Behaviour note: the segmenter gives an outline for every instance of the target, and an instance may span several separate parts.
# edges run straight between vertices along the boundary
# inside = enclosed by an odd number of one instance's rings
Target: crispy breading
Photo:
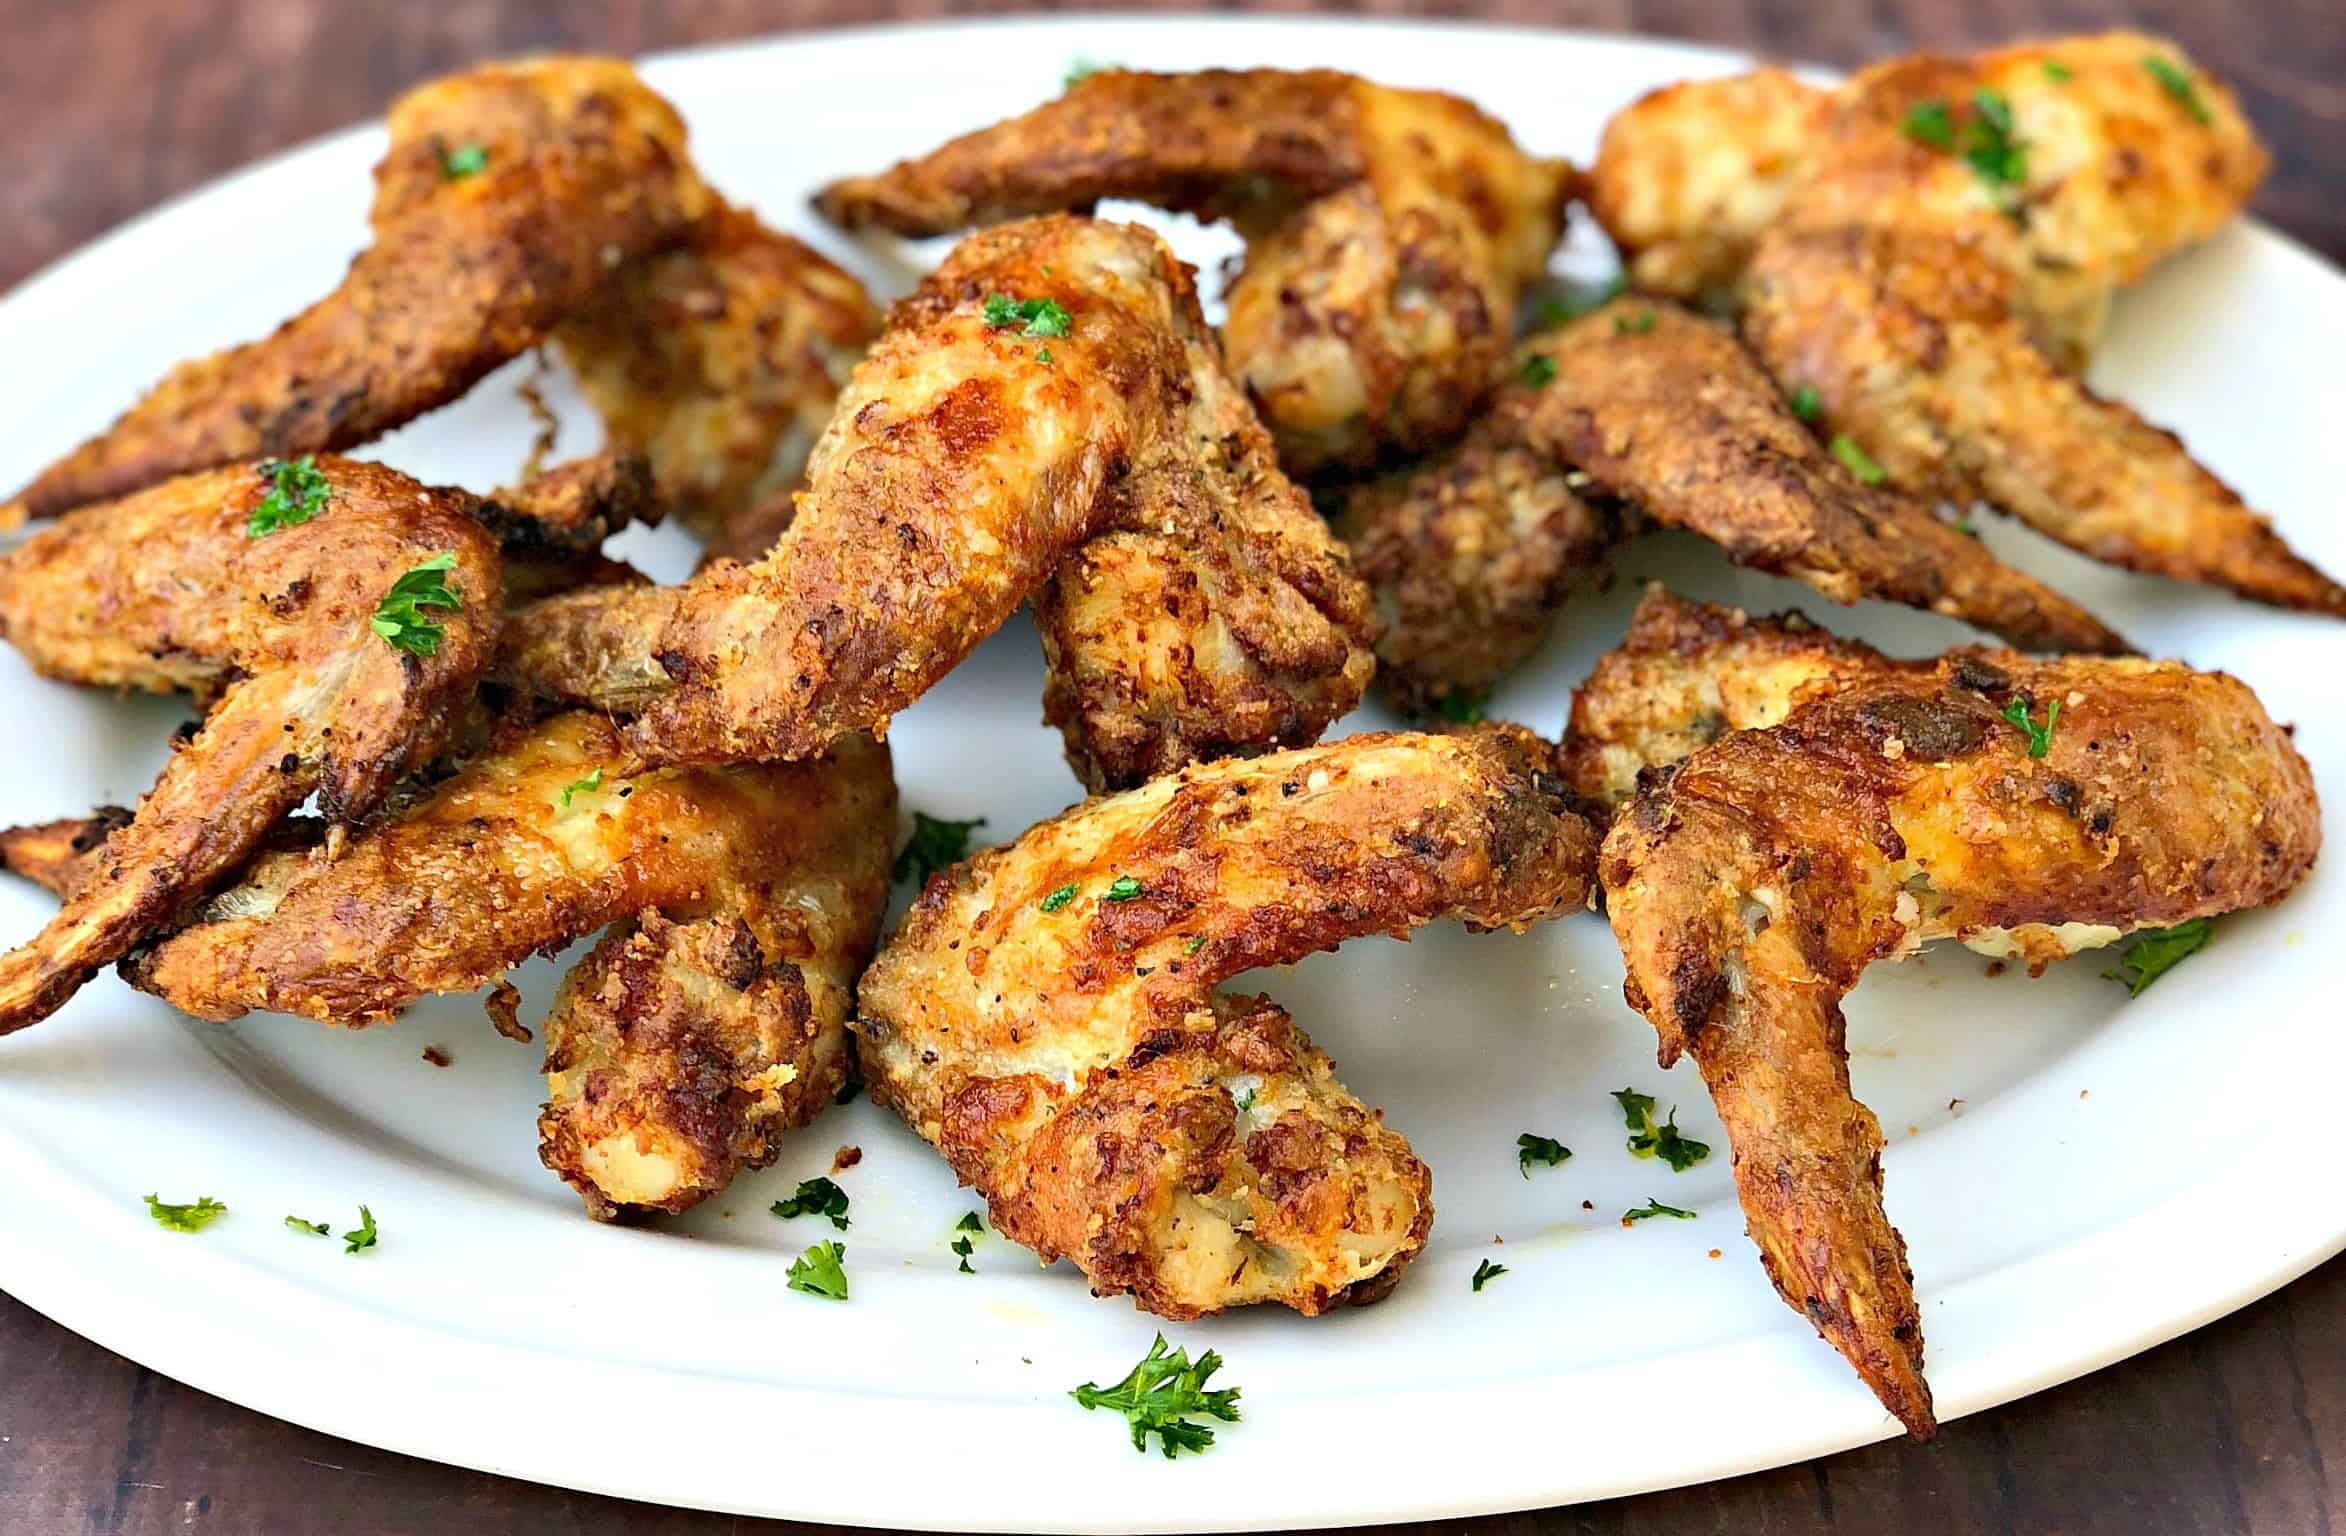
[[[770,229],[747,210],[717,202],[681,246],[630,262],[553,331],[553,340],[603,421],[607,444],[646,456],[662,495],[695,530],[708,533],[793,484],[855,358],[878,330],[880,313],[855,278],[792,236]]]
[[[682,120],[620,60],[552,56],[483,67],[427,84],[396,102],[389,113],[391,148],[377,168],[372,237],[336,290],[261,340],[181,364],[109,428],[48,468],[0,511],[2,524],[147,487],[172,474],[267,455],[295,455],[358,445],[459,396],[494,368],[540,342],[552,325],[598,290],[613,266],[682,238],[708,200],[687,156]],[[486,156],[478,172],[450,175],[443,155],[477,148]]]
[[[1061,669],[1057,709],[1086,782],[1117,783],[1198,749],[1253,751],[1313,735],[1360,696],[1371,666],[1366,598],[1342,551],[1272,460],[1268,439],[1222,370],[1185,268],[1145,229],[1052,217],[974,235],[891,313],[886,332],[854,373],[812,458],[796,517],[768,557],[749,567],[718,560],[681,588],[579,598],[561,613],[561,642],[507,653],[503,674],[536,692],[638,714],[626,735],[632,762],[720,761],[805,756],[849,730],[878,729],[959,661],[1086,543],[1107,531],[1132,532],[1162,564],[1135,565],[1136,580],[1198,583],[1212,604],[1185,608],[1181,644],[1161,657],[1146,654],[1104,618],[1137,605],[1102,587],[1122,568],[1084,567],[1091,590],[1040,599]],[[989,323],[986,300],[996,293],[1063,306],[1065,335],[1026,336],[1023,322]],[[646,690],[645,659],[668,684]]]
[[[1247,243],[1246,261],[1229,283],[1224,344],[1232,372],[1260,406],[1294,472],[1367,463],[1387,451],[1423,451],[1457,434],[1470,420],[1508,346],[1516,303],[1557,242],[1575,176],[1567,163],[1524,155],[1498,121],[1454,95],[1389,88],[1334,71],[1206,70],[1172,75],[1108,68],[1091,74],[1039,109],[964,136],[877,176],[843,179],[817,195],[817,208],[840,225],[924,236],[1051,209],[1086,210],[1103,197],[1128,198],[1234,223]]]
[[[120,500],[84,508],[38,531],[0,559],[0,632],[44,675],[97,686],[195,692],[210,703],[201,727],[165,766],[131,822],[109,835],[100,867],[36,938],[0,959],[0,1034],[53,1013],[83,982],[237,869],[273,826],[313,796],[330,822],[354,823],[380,805],[398,779],[438,751],[489,663],[499,623],[500,552],[464,493],[431,488],[377,465],[325,456],[316,461],[325,497],[309,520],[254,537],[247,524],[276,478],[248,465],[189,474]],[[427,609],[440,634],[429,655],[396,648],[370,627],[380,604],[401,578],[440,555],[452,562],[439,576],[460,606]]]
[[[2308,766],[2247,688],[2228,676],[2132,658],[2031,661],[2011,653],[1969,649],[1920,668],[1875,673],[1803,704],[1773,728],[1736,732],[1694,752],[1624,808],[1605,842],[1600,873],[1628,972],[1625,995],[1658,1029],[1663,1064],[1692,1049],[1734,1146],[1734,1169],[1749,1228],[1780,1294],[1849,1359],[1882,1402],[1919,1438],[1934,1429],[1918,1313],[1902,1242],[1881,1208],[1879,1124],[1850,1094],[1840,1003],[1868,964],[1946,937],[2036,965],[2126,933],[2278,900],[2304,876],[2320,845],[2319,813]],[[2043,758],[2004,713],[2016,703],[2052,732]]]
[[[1832,635],[1796,611],[1755,619],[1743,611],[1685,600],[1656,585],[1642,595],[1622,644],[1603,655],[1574,694],[1558,764],[1575,793],[1594,805],[1617,806],[1633,796],[1647,770],[1667,768],[1729,732],[1777,725],[1801,703],[1868,677],[1904,669],[1929,671],[1935,662],[1897,662],[1861,643]]]
[[[668,504],[656,493],[649,461],[640,454],[608,448],[561,463],[483,497],[475,512],[498,537],[509,557],[592,555],[612,536],[634,524],[656,525],[663,520]]]
[[[1130,1292],[1144,1309],[1177,1319],[1262,1300],[1310,1313],[1384,1294],[1423,1245],[1431,1220],[1428,1174],[1404,1141],[1336,1081],[1330,1063],[1271,1001],[1219,993],[1224,979],[1375,933],[1395,934],[1448,915],[1481,927],[1519,926],[1581,906],[1595,836],[1548,771],[1548,745],[1512,726],[1447,736],[1370,735],[1252,760],[1193,767],[1120,795],[1092,800],[934,878],[860,984],[856,1030],[868,1084],[987,1198],[995,1229],[1051,1258],[1072,1257],[1099,1294]]]

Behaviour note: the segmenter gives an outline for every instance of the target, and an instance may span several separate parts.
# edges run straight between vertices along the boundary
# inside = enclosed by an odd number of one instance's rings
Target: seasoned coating
[[[1869,677],[1803,705],[1772,729],[1739,731],[1697,751],[1629,803],[1607,837],[1600,866],[1611,920],[1627,964],[1626,996],[1658,1029],[1663,1064],[1692,1049],[1733,1144],[1735,1173],[1750,1232],[1780,1293],[1849,1359],[1884,1404],[1918,1438],[1934,1429],[1919,1320],[1902,1242],[1881,1209],[1879,1124],[1850,1094],[1840,1002],[1869,963],[1944,937],[2037,965],[2125,933],[2276,901],[2303,877],[2319,848],[2319,814],[2308,766],[2247,688],[2228,676],[2136,659],[2028,660],[2008,652],[1962,651],[1931,667]],[[2017,701],[2037,722],[2061,704],[2043,759],[2002,712]]]
[[[1092,800],[933,879],[860,984],[856,1030],[867,1083],[986,1197],[996,1229],[1049,1258],[1072,1257],[1100,1295],[1130,1292],[1144,1310],[1176,1318],[1272,1300],[1309,1314],[1384,1294],[1423,1245],[1431,1220],[1428,1173],[1406,1144],[1336,1081],[1330,1063],[1272,1001],[1217,992],[1224,979],[1373,933],[1396,934],[1446,915],[1483,927],[1520,926],[1582,905],[1595,833],[1565,802],[1540,739],[1510,726],[1448,736],[1370,735],[1247,761],[1195,766],[1120,795]]]
[[[974,235],[891,314],[887,331],[854,373],[814,454],[795,518],[769,555],[750,567],[718,560],[682,588],[582,597],[561,613],[561,643],[507,653],[502,672],[520,687],[637,714],[626,733],[631,760],[644,764],[805,757],[850,730],[877,730],[959,661],[1083,545],[1106,532],[1146,533],[1147,562],[1096,561],[1078,572],[1089,589],[1041,599],[1061,667],[1058,718],[1076,722],[1078,771],[1091,783],[1119,782],[1194,749],[1258,750],[1312,734],[1356,700],[1371,667],[1366,594],[1302,496],[1272,463],[1267,438],[1221,369],[1186,269],[1145,229],[1054,217]],[[1179,594],[1195,581],[1215,607],[1185,606],[1186,645],[1160,666],[1111,626],[1137,603],[1103,587],[1127,567]],[[996,294],[1063,306],[1068,333],[1039,339],[986,319],[986,298]],[[646,691],[638,660],[654,661],[670,686]]]
[[[1841,229],[1811,233],[1774,230],[1764,239],[1750,274],[1746,335],[1782,381],[1800,380],[1818,392],[1824,427],[1857,440],[1900,488],[1960,504],[1984,499],[2096,560],[2179,580],[2213,584],[2266,603],[2346,616],[2346,588],[2292,552],[2267,519],[2189,456],[2180,439],[2058,370],[2029,340],[2009,273],[1972,243],[1924,233]]]
[[[125,493],[178,473],[266,455],[290,456],[358,445],[459,396],[497,366],[540,342],[551,325],[595,292],[613,266],[681,238],[708,200],[687,158],[682,120],[620,60],[553,56],[481,68],[427,84],[396,102],[389,113],[391,148],[377,168],[371,245],[357,256],[339,288],[261,340],[181,364],[112,426],[43,472],[0,511],[0,525]],[[486,157],[477,173],[450,175],[443,157],[478,146]]]
[[[1232,372],[1261,407],[1291,471],[1365,465],[1387,451],[1421,452],[1458,434],[1472,418],[1508,345],[1516,303],[1557,242],[1574,177],[1567,163],[1524,155],[1498,121],[1454,95],[1389,88],[1333,71],[1208,70],[1173,75],[1114,69],[1095,72],[1037,110],[968,135],[880,175],[841,180],[817,195],[817,208],[841,226],[927,236],[1035,212],[1088,209],[1103,197],[1129,198],[1236,224],[1248,254],[1228,286],[1224,346]]]
[[[1587,492],[1630,503],[1652,522],[1701,532],[1738,564],[1798,579],[1838,603],[1868,598],[1898,602],[1968,622],[2028,649],[2115,653],[2129,649],[2121,638],[2044,584],[2004,565],[1975,540],[1955,531],[1919,501],[1861,482],[1826,451],[1731,333],[1674,305],[1623,298],[1527,345],[1527,357],[1549,358],[1553,368],[1528,421],[1530,439],[1591,479]]]
[[[668,504],[656,493],[649,462],[639,454],[609,448],[561,463],[484,497],[476,510],[481,521],[497,534],[508,556],[550,558],[594,554],[613,535],[636,523],[655,525],[662,521]]]
[[[237,869],[274,826],[315,794],[322,817],[351,824],[377,807],[401,777],[439,750],[487,666],[498,632],[500,553],[464,493],[428,488],[382,466],[330,457],[318,459],[325,500],[308,521],[254,538],[247,524],[274,480],[250,465],[200,472],[65,516],[0,558],[0,632],[44,675],[98,686],[195,692],[210,704],[201,726],[165,766],[131,821],[108,836],[100,866],[34,940],[0,958],[0,1034],[50,1014],[84,982]],[[441,555],[453,562],[440,576],[460,606],[427,610],[442,629],[431,655],[398,650],[370,627],[380,603],[403,576]]]
[[[707,533],[786,488],[796,479],[808,447],[827,421],[846,372],[879,327],[879,312],[856,279],[800,241],[765,226],[750,211],[716,202],[682,246],[631,262],[612,275],[600,293],[557,326],[552,339],[603,421],[608,444],[647,456],[661,494],[694,529]]]
[[[1657,584],[1646,588],[1622,644],[1601,657],[1575,693],[1559,762],[1571,790],[1592,805],[1618,806],[1633,797],[1648,770],[1668,768],[1729,732],[1774,726],[1801,704],[1868,678],[1905,671],[1931,671],[1935,661],[1898,662],[1857,641],[1836,637],[1795,611],[1757,619],[1735,609],[1681,599]]]

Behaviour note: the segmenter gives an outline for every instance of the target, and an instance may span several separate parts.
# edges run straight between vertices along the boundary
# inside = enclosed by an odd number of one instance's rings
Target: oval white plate
[[[1601,920],[1580,916],[1518,938],[1433,929],[1408,946],[1373,941],[1264,979],[1437,1170],[1434,1243],[1390,1301],[1315,1321],[1262,1311],[1168,1330],[1181,1345],[1222,1350],[1247,1415],[1202,1459],[1135,1456],[1119,1420],[1075,1408],[1068,1387],[1122,1374],[1158,1325],[989,1235],[963,1277],[946,1247],[967,1199],[935,1155],[868,1103],[833,1112],[720,1202],[651,1231],[596,1227],[534,1159],[535,1051],[495,1037],[471,1000],[432,1001],[392,1028],[342,1035],[278,1016],[201,1026],[103,977],[53,1021],[0,1043],[0,1285],[62,1323],[171,1376],[269,1413],[402,1452],[642,1499],[815,1520],[966,1529],[1202,1529],[1398,1520],[1552,1504],[1719,1476],[1844,1448],[1893,1429],[1847,1368],[1770,1291],[1742,1234],[1717,1125],[1692,1069],[1657,1072],[1650,1031],[1619,1002],[1620,963]],[[1952,1417],[2043,1387],[2195,1326],[2290,1279],[2346,1243],[2346,1201],[2326,1131],[2341,1060],[2331,945],[2346,923],[2346,882],[2335,856],[2280,910],[2226,919],[2212,948],[2135,1003],[2085,958],[2033,982],[1952,950],[1870,976],[1850,1006],[1856,1086],[1889,1128],[1888,1206],[1911,1243],[1941,1414]],[[858,251],[812,221],[807,191],[1034,103],[1079,56],[1159,67],[1309,63],[1470,93],[1540,149],[1587,156],[1605,114],[1649,86],[1738,62],[1678,45],[1451,26],[1076,19],[835,35],[671,56],[648,70],[685,112],[711,179],[898,292],[924,253]],[[0,414],[0,483],[17,484],[181,357],[260,333],[332,284],[357,241],[380,132],[370,128],[294,151],[135,222],[0,302],[0,357],[39,360],[40,392]],[[2294,246],[2250,226],[2178,261],[2125,299],[2094,380],[2171,424],[2330,570],[2343,569],[2345,282]],[[2152,648],[2241,673],[2346,797],[2346,627],[2108,571],[2001,524],[1987,538]],[[904,802],[1012,835],[1076,795],[1039,713],[1037,647],[1020,620],[897,723]],[[0,651],[0,699],[16,736],[0,816],[24,821],[131,799],[147,784],[179,707],[44,684]],[[1813,604],[1803,588],[1735,571],[1699,542],[1663,537],[1631,548],[1612,596],[1581,605],[1492,707],[1553,734],[1575,679],[1616,638],[1640,578],[1760,609]],[[485,487],[511,474],[531,434],[510,373],[384,444],[380,456],[422,475]],[[846,1306],[786,1291],[785,1261],[830,1229],[764,1209],[855,1143]],[[1720,1153],[1684,1176],[1627,1155],[1611,1089],[1652,1091]],[[1917,654],[1964,638],[1950,623],[1873,606],[1821,614],[1837,628]],[[286,1212],[348,1225],[363,1200],[382,1222],[381,1246],[358,1259],[283,1229]],[[233,1214],[197,1238],[162,1231],[141,1208],[147,1192],[225,1199]],[[1513,1140],[1524,1129],[1561,1137],[1577,1155],[1519,1178]],[[48,901],[10,881],[0,888],[0,934],[32,932]],[[1701,1212],[1694,1222],[1617,1223],[1649,1194]],[[1209,273],[1228,237],[1161,220]],[[1564,265],[1599,274],[1609,263],[1584,230]],[[655,538],[646,557],[672,580],[689,552]],[[592,446],[589,417],[569,400],[566,450]],[[519,977],[536,1009],[557,971],[540,962]],[[1486,1256],[1510,1271],[1477,1295],[1467,1277]]]

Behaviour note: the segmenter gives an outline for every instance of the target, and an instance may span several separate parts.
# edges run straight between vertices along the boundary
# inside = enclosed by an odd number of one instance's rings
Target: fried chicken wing
[[[767,227],[749,211],[716,202],[683,245],[627,263],[594,298],[555,327],[553,341],[602,418],[608,444],[647,457],[662,495],[694,529],[708,534],[786,490],[797,477],[809,446],[828,420],[841,383],[879,325],[879,311],[854,277],[796,239]],[[761,545],[736,552],[752,561],[765,551]]]
[[[266,455],[291,455],[356,446],[461,395],[488,372],[542,340],[549,328],[598,289],[614,265],[682,238],[708,199],[687,158],[682,120],[620,60],[556,56],[484,67],[420,87],[390,109],[391,148],[378,168],[372,239],[336,290],[261,340],[182,364],[109,428],[43,472],[0,512],[0,522],[44,515],[146,486],[173,474]]]
[[[401,777],[438,750],[488,665],[499,623],[499,548],[463,493],[429,488],[378,465],[329,457],[315,461],[316,482],[287,502],[282,475],[244,466],[185,475],[124,499],[84,508],[39,531],[0,559],[0,632],[44,675],[97,686],[195,692],[210,703],[200,728],[170,760],[128,824],[109,834],[97,869],[36,938],[0,959],[0,1034],[53,1013],[84,981],[235,871],[270,829],[314,794],[327,820],[351,824],[377,807]],[[257,532],[265,503],[308,509],[308,519]],[[395,587],[423,592],[423,606],[401,609]]]
[[[750,567],[718,560],[681,588],[578,597],[559,613],[559,639],[506,655],[505,675],[535,692],[637,714],[626,739],[637,763],[804,757],[845,732],[883,728],[1096,536],[1125,531],[1145,560],[1097,559],[1041,603],[1063,675],[1053,692],[1086,782],[1117,782],[1195,749],[1257,750],[1313,735],[1359,697],[1371,666],[1366,599],[1341,550],[1272,460],[1267,438],[1221,368],[1185,269],[1144,229],[1053,217],[975,235],[891,314],[887,331],[855,371],[811,460],[797,515],[768,557]],[[1128,569],[1146,594],[1181,597],[1186,647],[1162,665],[1114,623],[1144,603],[1114,589]],[[1047,322],[1002,314],[996,296]]]
[[[2167,663],[2127,659],[2028,660],[2006,652],[1959,651],[1931,666],[1877,672],[1803,703],[1772,728],[1737,732],[1699,749],[1628,803],[1606,840],[1600,865],[1610,918],[1627,964],[1626,996],[1658,1029],[1663,1063],[1692,1050],[1728,1130],[1743,1209],[1772,1280],[1918,1438],[1934,1429],[1917,1309],[1902,1241],[1881,1208],[1879,1124],[1850,1094],[1840,1003],[1868,964],[1944,937],[2039,964],[2126,933],[2278,900],[2304,876],[2320,845],[2318,808],[2307,764],[2239,681]],[[2005,712],[2016,704],[2050,732],[2042,757]]]
[[[1483,927],[1521,926],[1582,904],[1594,837],[1548,772],[1547,744],[1511,726],[1447,736],[1371,735],[1253,760],[1192,767],[1123,794],[1090,801],[934,878],[860,984],[856,1030],[868,1084],[986,1197],[996,1229],[1047,1258],[1072,1257],[1099,1295],[1130,1292],[1144,1309],[1175,1319],[1266,1300],[1310,1313],[1383,1295],[1423,1245],[1431,1220],[1428,1173],[1403,1140],[1335,1080],[1331,1063],[1270,999],[1220,993],[1223,980],[1374,933],[1396,934],[1446,915]]]
[[[1178,74],[1103,69],[1072,85],[1059,99],[874,176],[841,180],[817,195],[817,208],[839,225],[931,236],[1001,219],[1127,198],[1234,223],[1247,243],[1246,261],[1229,285],[1224,343],[1232,372],[1260,405],[1291,470],[1365,464],[1387,450],[1422,451],[1464,429],[1506,350],[1520,293],[1543,269],[1560,233],[1574,174],[1566,163],[1524,155],[1499,122],[1457,96],[1389,88],[1333,71],[1209,70]]]

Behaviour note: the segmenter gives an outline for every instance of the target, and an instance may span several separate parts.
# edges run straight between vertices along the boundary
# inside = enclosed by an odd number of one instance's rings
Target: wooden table
[[[0,99],[7,102],[7,218],[0,222],[0,284],[11,284],[130,215],[256,157],[372,114],[410,83],[483,57],[568,46],[629,53],[782,30],[1005,8],[927,0],[702,0],[684,5],[567,6],[556,0],[471,0],[468,4],[337,7],[320,0],[225,0],[202,6],[159,0],[0,0]],[[2346,1478],[2346,1265],[2332,1264],[2235,1316],[2081,1382],[1948,1426],[1932,1447],[1895,1442],[1720,1484],[1567,1510],[1470,1522],[1473,1531],[1863,1533],[1950,1531],[2328,1533]],[[412,1460],[292,1427],[193,1391],[111,1355],[0,1295],[0,1527],[16,1536],[64,1532],[431,1531],[707,1533],[758,1525],[554,1490]],[[2277,158],[2256,210],[2337,261],[2346,254],[2346,38],[2336,0],[2255,0],[2233,7],[2103,0],[1575,0],[1488,0],[1439,8],[1443,13],[1692,37],[1843,64],[1922,45],[1961,49],[2028,33],[2133,23],[2169,33],[2238,85]],[[1405,6],[1303,2],[1258,8],[1390,12]],[[11,359],[16,387],[35,388],[33,360]]]

